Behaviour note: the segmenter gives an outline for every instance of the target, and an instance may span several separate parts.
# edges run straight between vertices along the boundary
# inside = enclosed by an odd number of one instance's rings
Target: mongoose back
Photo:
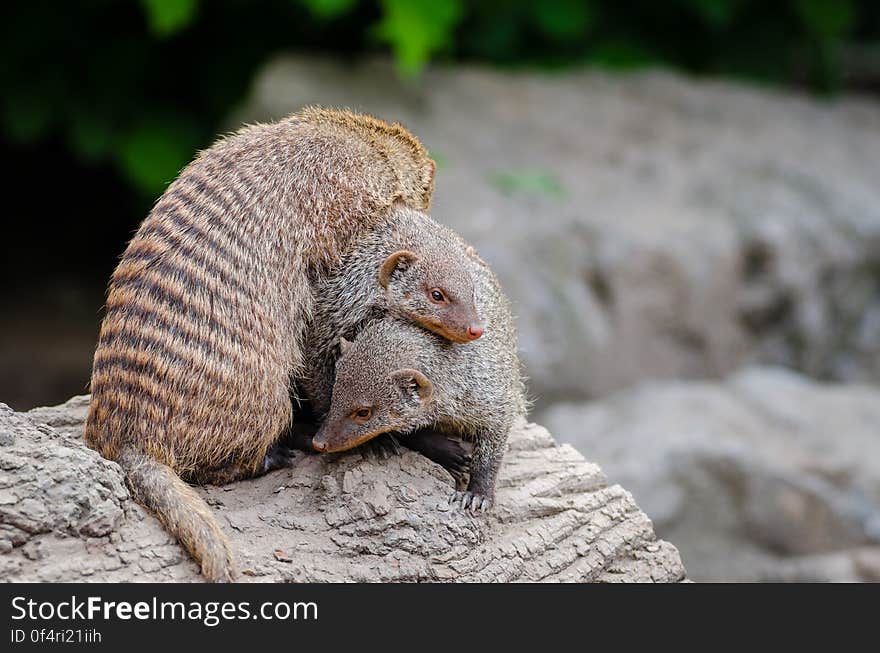
[[[474,440],[467,491],[452,495],[465,508],[484,510],[493,502],[496,476],[505,451],[509,431],[516,416],[526,414],[527,405],[516,345],[516,335],[508,302],[491,270],[481,262],[472,261],[470,267],[475,282],[477,309],[485,321],[485,334],[479,339],[466,344],[453,343],[410,322],[391,316],[369,322],[358,334],[353,342],[342,340],[342,354],[337,361],[330,408],[326,418],[313,440],[313,447],[321,452],[341,451],[354,447],[386,432],[410,433],[419,429],[428,428]]]
[[[362,237],[357,239],[341,257],[340,262],[317,286],[313,317],[307,330],[306,363],[301,384],[302,390],[319,417],[329,410],[340,338],[353,339],[369,321],[391,315],[431,331],[452,342],[465,343],[481,337],[484,331],[483,320],[477,308],[474,262],[481,262],[473,249],[452,230],[439,224],[423,213],[404,207],[392,209],[388,216]]]
[[[313,308],[312,284],[338,261],[340,254],[398,203],[426,211],[432,198],[434,166],[420,142],[401,126],[344,111],[309,108],[276,123],[252,125],[222,139],[196,157],[162,195],[129,244],[111,280],[92,373],[92,396],[85,432],[85,443],[122,466],[134,498],[151,510],[186,547],[209,580],[231,580],[238,574],[231,549],[205,502],[184,482],[222,483],[255,475],[276,464],[270,449],[292,420],[289,380],[303,368],[303,330]]]

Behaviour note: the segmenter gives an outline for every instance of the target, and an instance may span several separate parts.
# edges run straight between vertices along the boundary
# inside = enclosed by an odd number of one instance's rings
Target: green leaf
[[[355,4],[357,0],[301,0],[313,15],[321,19],[326,20],[334,18],[339,16],[350,10]]]
[[[151,32],[160,37],[170,36],[180,31],[189,25],[194,19],[197,12],[199,0],[140,0],[146,14]]]
[[[170,183],[193,156],[198,136],[197,129],[182,120],[148,120],[134,129],[122,140],[118,153],[120,163],[127,176],[139,189],[148,194],[157,195]]]
[[[384,16],[374,29],[374,34],[382,41],[390,44],[399,69],[405,76],[413,76],[421,70],[433,53],[449,44],[454,28],[462,17],[463,9],[462,0],[381,0]]]
[[[797,0],[795,7],[798,15],[805,26],[811,33],[823,39],[831,39],[841,37],[850,30],[854,23],[854,8],[851,0]]]
[[[582,36],[592,26],[595,16],[593,6],[588,2],[581,0],[544,0],[534,5],[534,16],[539,27],[547,34],[558,39],[569,40]]]

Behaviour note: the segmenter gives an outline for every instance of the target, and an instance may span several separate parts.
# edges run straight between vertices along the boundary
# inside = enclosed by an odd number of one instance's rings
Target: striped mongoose
[[[475,284],[477,310],[485,322],[486,333],[479,339],[466,344],[452,343],[412,323],[390,315],[369,321],[352,341],[340,340],[341,355],[336,362],[331,404],[328,414],[313,440],[313,447],[320,452],[344,451],[389,431],[402,433],[401,442],[405,442],[407,433],[426,428],[472,440],[474,444],[467,491],[453,493],[450,498],[465,508],[485,510],[493,502],[496,477],[504,453],[509,432],[516,416],[526,414],[527,403],[517,350],[515,329],[508,302],[491,270],[483,262],[471,259],[468,266]]]
[[[90,407],[85,430],[85,443],[122,466],[133,498],[155,513],[201,565],[203,574],[210,580],[233,580],[237,574],[233,552],[205,501],[186,483],[222,483],[253,476],[284,462],[272,448],[293,418],[288,381],[302,372],[304,331],[313,307],[313,287],[339,259],[340,254],[397,205],[427,211],[431,199],[435,166],[418,140],[402,127],[349,112],[310,108],[275,123],[247,126],[200,153],[165,191],[130,242],[112,276],[93,367]]]
[[[317,287],[313,316],[307,330],[305,371],[300,382],[303,393],[318,416],[322,417],[329,410],[340,338],[354,339],[366,323],[389,314],[430,330],[455,343],[464,343],[481,337],[484,330],[481,313],[476,308],[475,262],[479,262],[475,251],[452,230],[439,224],[423,213],[405,208],[394,210],[367,233],[357,239],[341,257],[340,262]]]

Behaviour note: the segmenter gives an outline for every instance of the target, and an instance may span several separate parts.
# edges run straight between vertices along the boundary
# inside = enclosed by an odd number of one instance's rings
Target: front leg
[[[466,449],[461,445],[460,441],[432,428],[425,428],[409,434],[389,433],[380,435],[361,446],[363,455],[371,454],[382,460],[402,453],[401,445],[422,455],[438,464],[448,471],[456,481],[461,481],[467,472],[471,458]]]
[[[450,503],[472,511],[479,510],[485,512],[494,503],[496,479],[507,444],[507,429],[502,430],[481,432],[475,436],[470,468],[470,478],[466,491],[456,491],[450,498]]]
[[[467,473],[471,457],[458,439],[451,437],[444,433],[431,428],[427,428],[415,432],[401,438],[401,443],[407,447],[422,454],[448,471],[457,482],[461,481]]]

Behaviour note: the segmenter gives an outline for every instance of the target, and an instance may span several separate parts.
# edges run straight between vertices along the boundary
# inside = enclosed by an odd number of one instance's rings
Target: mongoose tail
[[[124,470],[129,488],[135,500],[153,512],[169,532],[174,535],[201,566],[202,574],[211,582],[234,582],[238,574],[235,559],[229,542],[217,523],[208,504],[168,466],[128,445],[122,450],[116,460]]]

